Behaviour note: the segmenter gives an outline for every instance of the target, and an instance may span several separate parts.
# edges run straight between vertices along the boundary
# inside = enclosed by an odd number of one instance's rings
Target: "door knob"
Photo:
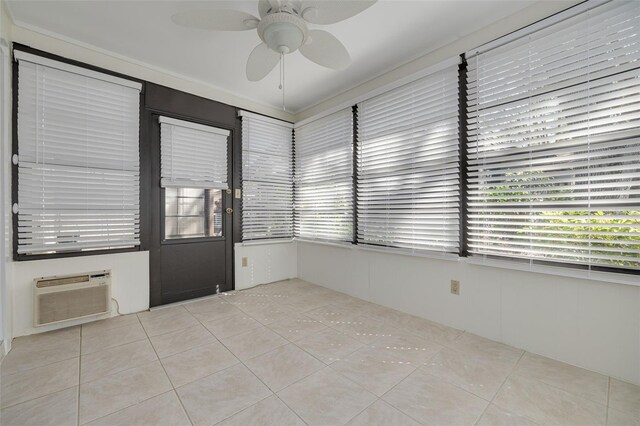
[[[231,214],[233,213],[233,209],[231,208],[226,208],[226,212],[227,214]]]

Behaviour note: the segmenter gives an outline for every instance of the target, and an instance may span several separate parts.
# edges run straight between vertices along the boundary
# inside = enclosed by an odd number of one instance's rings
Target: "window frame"
[[[295,217],[294,204],[295,198],[294,194],[295,188],[295,139],[294,124],[286,121],[243,109],[237,108],[238,125],[238,129],[240,136],[240,158],[238,167],[239,169],[239,186],[235,189],[240,189],[241,193],[239,211],[239,241],[244,245],[252,245],[270,243],[290,242],[295,241]],[[290,153],[291,185],[291,234],[284,236],[269,236],[245,239],[244,232],[244,220],[246,192],[245,191],[245,174],[243,169],[245,162],[244,154],[245,152],[245,143],[243,136],[246,121],[247,117],[250,120],[261,120],[265,122],[289,128],[291,134]],[[254,182],[263,182],[259,180],[247,179],[247,181]],[[251,152],[251,149],[246,150]]]
[[[468,219],[466,200],[464,200],[464,233],[465,239],[460,244],[464,249],[460,256],[465,259],[468,263],[521,270],[525,269],[529,271],[580,278],[588,278],[590,273],[601,274],[613,274],[613,281],[628,283],[623,277],[632,277],[640,275],[640,269],[626,268],[604,265],[584,264],[535,258],[493,254],[473,254],[468,251],[468,244],[466,238]],[[462,62],[466,65],[466,54],[471,53],[483,53],[502,46],[512,41],[551,27],[574,17],[598,8],[602,3],[586,1],[567,8],[508,34],[499,37],[461,54]],[[464,93],[465,97],[460,99],[460,104],[463,109],[465,124],[467,120],[466,113],[467,104],[466,77],[466,72],[459,76],[460,84],[464,78],[465,88]],[[467,182],[468,164],[464,164],[464,170],[465,178],[463,182],[464,188],[460,195],[467,199],[468,193]],[[464,153],[466,161],[468,147],[466,134],[467,126],[465,126],[464,140],[460,139],[460,150]],[[560,270],[556,272],[549,272],[549,268]],[[598,280],[606,280],[602,278]]]
[[[460,237],[463,213],[462,206],[464,195],[462,188],[461,136],[460,132],[461,120],[460,111],[462,99],[460,89],[460,69],[461,63],[452,64],[447,61],[443,61],[434,67],[427,69],[427,72],[412,79],[401,83],[396,86],[372,95],[360,100],[353,106],[354,140],[353,150],[354,154],[354,203],[354,219],[356,223],[354,227],[353,244],[365,248],[370,248],[374,250],[386,250],[392,253],[414,255],[421,257],[430,256],[441,258],[450,258],[457,257],[462,249],[462,242]],[[444,72],[457,66],[457,72],[456,81],[458,94],[457,98],[458,106],[457,112],[458,128],[457,148],[458,152],[458,168],[457,172],[458,188],[457,206],[458,220],[458,247],[456,251],[439,250],[432,248],[412,248],[374,242],[358,242],[358,235],[360,228],[357,198],[360,180],[358,158],[360,145],[360,135],[358,131],[359,109],[359,104],[402,88]]]
[[[339,244],[343,245],[353,243],[353,235],[355,223],[354,216],[356,198],[355,193],[355,172],[354,168],[356,164],[354,161],[356,158],[353,152],[355,145],[355,136],[354,132],[357,132],[357,123],[353,122],[358,118],[354,114],[354,107],[345,107],[337,111],[309,122],[301,126],[294,127],[293,143],[294,151],[293,159],[294,171],[294,238],[301,241],[307,241],[311,242],[315,241]],[[312,184],[306,183],[303,185],[300,184],[299,178],[296,174],[298,170],[298,163],[300,156],[296,144],[298,137],[297,133],[299,129],[317,122],[317,121],[340,114],[350,118],[350,128],[345,126],[350,131],[350,138],[340,139],[339,146],[345,141],[344,146],[348,146],[351,150],[349,157],[345,157],[344,162],[346,167],[350,169],[350,176],[345,176],[343,184],[348,187],[351,192],[350,196],[344,199],[349,199],[351,204],[350,209],[351,217],[345,220],[345,224],[349,223],[352,231],[344,234],[344,239],[328,238],[325,236],[319,237],[299,236],[299,225],[303,222],[299,213],[303,209],[299,209],[298,202],[300,200],[296,192],[299,187],[305,187],[314,186],[316,182]],[[317,182],[326,184],[326,181],[333,181],[327,174]],[[326,154],[326,150],[319,153]],[[344,119],[339,115],[339,120]],[[308,153],[305,159],[309,159]],[[325,200],[328,198],[321,198]]]
[[[140,244],[136,246],[110,249],[94,249],[60,251],[51,253],[31,254],[18,253],[18,214],[12,212],[12,249],[14,261],[25,261],[114,254],[136,252],[148,250],[148,233],[147,226],[149,219],[147,215],[147,201],[149,194],[149,188],[145,184],[143,175],[149,155],[144,142],[145,132],[147,126],[144,111],[145,81],[105,69],[59,56],[18,43],[13,43],[11,51],[12,100],[11,104],[12,140],[11,152],[12,156],[18,155],[18,100],[19,96],[18,85],[18,62],[13,56],[14,51],[21,51],[59,62],[135,82],[142,85],[139,96],[139,127],[140,177],[139,184]],[[18,165],[11,161],[11,208],[18,203]]]

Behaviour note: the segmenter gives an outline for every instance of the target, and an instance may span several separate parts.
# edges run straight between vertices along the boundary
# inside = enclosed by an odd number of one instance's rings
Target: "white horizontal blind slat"
[[[179,120],[160,117],[161,137],[161,186],[166,187],[200,188],[228,190],[228,167],[227,163],[228,155],[228,131],[209,126],[197,125]]]
[[[459,252],[459,194],[460,190],[458,108],[458,66],[450,66],[445,69],[358,104],[358,120],[357,175],[358,183],[357,204],[358,226],[357,239],[360,244],[380,245],[418,251]]]
[[[467,203],[468,207],[467,232],[470,252],[476,255],[509,257],[593,266],[640,269],[640,73],[640,2],[613,2],[601,5],[471,58],[467,69],[468,95],[467,116],[469,125],[467,149],[469,172]]]
[[[327,241],[344,242],[353,240],[353,116],[352,109],[348,108],[299,127],[295,131],[295,229],[297,237]]]
[[[293,188],[292,127],[286,124],[281,125],[275,120],[261,117],[254,114],[242,114],[242,184],[243,188],[242,209],[242,227],[243,241],[263,239],[292,238],[294,234],[293,215]]]
[[[18,74],[18,204],[18,254],[29,254],[129,247],[139,245],[139,89],[110,81],[20,60]]]

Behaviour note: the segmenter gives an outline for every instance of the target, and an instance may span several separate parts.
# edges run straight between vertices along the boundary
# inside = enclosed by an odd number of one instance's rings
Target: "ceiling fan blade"
[[[259,10],[259,14],[261,18],[264,18],[267,14],[270,9],[274,8],[278,8],[282,5],[280,0],[259,0],[258,6]]]
[[[268,47],[264,42],[255,47],[249,56],[246,67],[246,74],[249,81],[259,81],[271,72],[278,63],[280,59],[280,54],[268,48]]]
[[[235,10],[227,9],[209,9],[207,10],[193,10],[176,14],[172,16],[172,20],[175,24],[191,28],[224,31],[241,31],[254,29],[259,21],[259,19],[251,14]]]
[[[269,1],[270,0],[259,0],[258,6],[260,18],[264,18],[267,14],[267,12],[271,9],[271,5]]]
[[[302,17],[309,22],[315,24],[323,24],[323,25],[336,23],[345,20],[358,14],[365,10],[374,4],[378,0],[353,0],[347,1],[325,0],[304,0],[301,7],[302,13]]]
[[[300,52],[308,59],[322,66],[334,69],[343,69],[347,67],[351,61],[350,56],[344,45],[336,38],[331,34],[322,30],[312,30],[308,32],[311,38],[311,42],[300,47]]]

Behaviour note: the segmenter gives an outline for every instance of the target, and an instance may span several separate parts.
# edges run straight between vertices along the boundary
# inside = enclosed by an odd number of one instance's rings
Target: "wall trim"
[[[419,70],[408,75],[381,86],[355,97],[352,99],[338,104],[315,115],[300,121],[295,122],[294,128],[298,128],[302,126],[347,108],[351,107],[359,103],[377,96],[435,73],[448,67],[460,64],[461,59],[459,55],[456,55],[438,63]]]
[[[106,56],[144,69],[151,72],[159,73],[171,78],[198,85],[215,93],[206,94],[201,90],[190,90],[172,83],[138,73],[134,74],[120,70],[116,72],[131,75],[136,78],[162,85],[219,102],[246,109],[253,110],[289,121],[293,121],[293,115],[279,108],[246,98],[204,81],[190,77],[123,55],[53,32],[25,23],[19,20],[13,20],[12,34],[14,42],[24,44],[81,62],[94,63],[78,55],[71,55],[67,52],[61,52],[57,49],[53,49],[49,46],[43,48],[39,42],[34,42],[34,35],[51,39],[85,49],[93,53]],[[104,68],[108,68],[103,65],[97,65]]]
[[[481,44],[491,41],[569,8],[585,0],[567,0],[559,2],[538,2],[513,14],[469,34],[458,38],[454,41],[417,55],[406,62],[380,73],[334,95],[330,96],[296,112],[295,121],[300,122],[319,115],[336,105],[347,102],[386,84],[385,81],[392,81],[403,78],[423,68],[431,66],[448,58],[460,54]]]
[[[525,262],[512,261],[504,259],[490,259],[479,256],[462,257],[457,254],[449,253],[425,252],[412,252],[408,250],[363,245],[303,239],[297,238],[293,241],[300,243],[313,244],[350,250],[381,253],[391,255],[395,255],[450,261],[501,269],[507,269],[540,274],[574,278],[606,283],[626,285],[640,287],[638,275],[597,271],[592,271],[567,267],[546,265],[532,264]]]

